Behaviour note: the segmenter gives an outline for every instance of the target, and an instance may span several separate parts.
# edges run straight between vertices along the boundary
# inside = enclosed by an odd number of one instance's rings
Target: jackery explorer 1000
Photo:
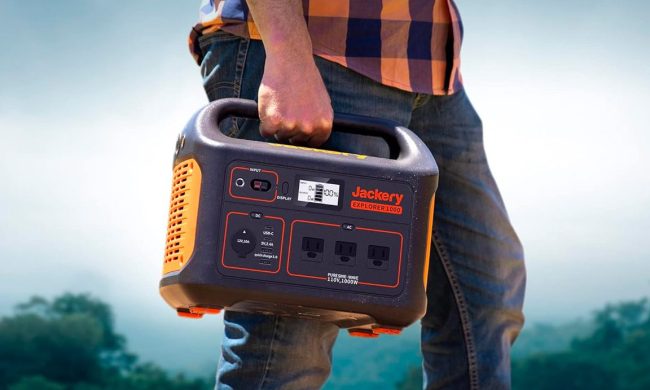
[[[193,117],[179,137],[176,149],[166,248],[160,291],[165,301],[184,317],[198,318],[207,313],[218,313],[223,309],[284,315],[333,322],[356,336],[375,337],[380,333],[395,334],[422,317],[426,309],[426,287],[435,193],[438,180],[438,168],[427,146],[410,130],[386,121],[353,115],[336,115],[333,131],[384,138],[389,148],[388,158],[227,137],[218,126],[224,119],[233,117],[258,118],[256,102],[237,99],[222,99],[206,106]]]

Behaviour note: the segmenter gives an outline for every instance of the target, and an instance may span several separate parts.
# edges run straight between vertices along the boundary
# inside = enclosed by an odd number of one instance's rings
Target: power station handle
[[[348,114],[335,114],[333,125],[333,131],[355,134],[380,136],[385,139],[391,149],[391,155],[395,156],[397,160],[408,160],[418,157],[422,147],[426,148],[420,139],[407,129],[385,120]],[[232,116],[259,119],[257,103],[252,100],[231,98],[217,100],[208,105],[205,111],[205,120],[214,126],[226,118]],[[218,136],[226,137],[218,132]]]

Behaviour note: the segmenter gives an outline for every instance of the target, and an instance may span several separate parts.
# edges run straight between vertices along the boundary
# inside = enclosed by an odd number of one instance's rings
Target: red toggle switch
[[[265,180],[256,179],[251,182],[251,186],[254,190],[259,191],[265,192],[269,190],[271,188],[271,184],[269,181]]]

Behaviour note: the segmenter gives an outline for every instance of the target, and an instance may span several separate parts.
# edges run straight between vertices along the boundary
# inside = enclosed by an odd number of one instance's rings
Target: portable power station
[[[283,315],[333,322],[356,336],[375,337],[379,334],[396,334],[423,316],[426,309],[426,288],[435,194],[438,181],[438,168],[428,148],[412,131],[386,121],[353,115],[335,115],[333,132],[382,137],[388,145],[388,158],[337,151],[232,138],[222,133],[219,126],[222,120],[234,117],[259,118],[255,101],[236,99],[221,99],[206,106],[191,119],[177,141],[164,263],[160,291],[165,301],[183,317],[198,318],[207,313],[218,313],[223,309]]]

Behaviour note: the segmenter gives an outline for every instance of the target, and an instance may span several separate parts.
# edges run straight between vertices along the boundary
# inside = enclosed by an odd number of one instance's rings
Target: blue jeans
[[[330,95],[334,111],[390,119],[411,129],[427,144],[439,165],[440,177],[437,195],[428,288],[428,310],[421,322],[421,342],[425,389],[510,389],[510,348],[523,324],[522,308],[525,283],[525,272],[522,247],[510,222],[496,184],[489,169],[483,145],[481,121],[463,90],[451,96],[434,96],[411,93],[384,86],[339,65],[316,57],[316,62]],[[217,389],[317,389],[325,383],[331,368],[331,351],[339,330],[335,325],[307,320],[225,311],[225,333],[217,376]],[[202,49],[206,55],[201,66],[205,89],[210,100],[231,97],[256,99],[263,72],[265,55],[262,43],[234,36],[223,31],[201,38]],[[225,132],[234,137],[262,139],[253,120],[232,119],[225,126]],[[348,147],[371,147],[348,142]]]

